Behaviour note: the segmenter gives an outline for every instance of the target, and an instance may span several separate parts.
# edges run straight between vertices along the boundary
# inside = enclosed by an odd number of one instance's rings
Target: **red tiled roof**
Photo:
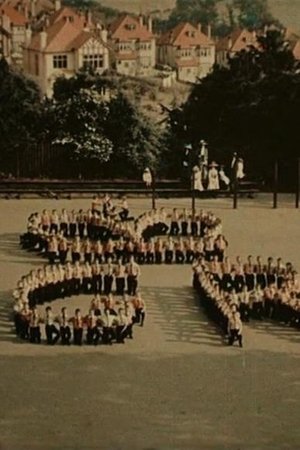
[[[4,15],[8,16],[12,24],[16,26],[24,26],[27,24],[27,20],[25,16],[20,13],[11,6],[6,4],[2,4],[0,7],[0,15]]]
[[[77,27],[83,28],[84,27],[86,22],[86,18],[84,14],[79,13],[73,9],[69,7],[64,6],[50,16],[50,25],[52,25],[60,21],[65,18],[71,18],[72,24]]]
[[[35,5],[36,14],[38,14],[42,12],[43,11],[50,11],[54,10],[54,2],[50,0],[37,0],[36,4]],[[30,13],[31,5],[31,0],[5,0],[5,3],[16,9],[19,5],[23,8],[23,10],[26,6],[27,8]]]
[[[158,40],[157,45],[168,45],[179,46],[182,48],[188,48],[198,46],[207,46],[214,45],[214,42],[207,36],[198,29],[198,28],[187,22],[179,24],[170,31],[163,34]]]
[[[70,42],[66,49],[70,51],[74,49],[78,49],[82,47],[89,39],[93,38],[93,34],[89,32],[82,31],[74,40]]]
[[[68,20],[62,19],[46,29],[47,36],[46,45],[44,51],[49,52],[65,52],[80,48],[86,41],[92,37],[100,41],[100,38],[96,37],[91,33],[78,28],[72,23]],[[33,37],[29,46],[29,49],[40,51],[40,33],[36,33]]]
[[[258,46],[256,35],[252,32],[245,29],[236,29],[229,35],[219,40],[216,45],[216,51],[224,51],[237,52],[242,50],[246,48],[247,46],[251,45]]]
[[[127,15],[122,15],[117,19],[113,22],[111,24],[109,28],[109,35],[112,40],[118,40],[123,42],[133,40],[148,41],[154,38],[154,35],[149,31],[145,25],[141,25],[138,19],[134,17]]]

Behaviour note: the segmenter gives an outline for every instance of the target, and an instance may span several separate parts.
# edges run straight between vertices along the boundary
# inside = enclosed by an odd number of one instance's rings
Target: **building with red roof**
[[[206,76],[211,70],[215,61],[215,43],[211,38],[210,27],[208,27],[207,34],[202,32],[201,25],[195,26],[187,22],[179,24],[169,31],[160,36],[157,42],[157,62],[163,65],[167,65],[176,70],[178,79],[182,81],[193,82]]]
[[[10,63],[21,66],[22,64],[23,52],[22,47],[25,41],[25,32],[28,21],[26,17],[20,12],[15,9],[11,6],[5,3],[0,5],[0,52],[6,59]]]
[[[226,67],[230,58],[234,57],[237,53],[241,51],[251,47],[251,46],[258,47],[257,36],[255,31],[249,31],[246,29],[235,29],[232,33],[225,37],[219,40],[216,45],[216,63],[220,66]]]
[[[150,75],[156,63],[156,42],[154,34],[152,32],[152,19],[148,18],[147,26],[142,16],[138,18],[126,14],[121,16],[111,23],[108,32],[110,47],[110,52],[111,64],[119,73],[127,75],[137,76]]]
[[[56,11],[49,21],[49,25],[41,31],[33,34],[29,28],[26,32],[26,42],[24,48],[24,71],[34,79],[40,87],[42,93],[51,96],[53,91],[53,85],[56,79],[61,76],[72,77],[82,66],[89,66],[100,73],[108,69],[109,65],[109,57],[107,41],[107,31],[93,22],[91,16],[89,21],[78,12],[70,8],[63,8]]]

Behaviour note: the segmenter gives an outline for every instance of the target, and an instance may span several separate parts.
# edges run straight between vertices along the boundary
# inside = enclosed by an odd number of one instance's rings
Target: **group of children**
[[[58,262],[64,264],[68,261],[83,261],[90,264],[97,261],[101,264],[110,258],[114,261],[121,260],[124,265],[133,257],[139,264],[182,263],[191,263],[200,256],[208,253],[217,252],[221,259],[228,244],[221,233],[222,229],[220,220],[211,213],[207,213],[201,210],[194,215],[186,209],[180,210],[174,208],[171,213],[167,213],[163,207],[159,210],[154,209],[141,215],[135,220],[129,219],[124,221],[106,217],[99,211],[90,210],[85,213],[81,210],[76,214],[73,210],[70,214],[63,210],[59,215],[55,209],[50,215],[45,209],[41,215],[35,213],[28,219],[28,231],[20,237],[23,248],[39,251],[48,257],[50,264]],[[76,225],[72,227],[75,219]]]
[[[124,343],[126,338],[133,339],[133,325],[138,324],[143,327],[146,311],[145,303],[139,294],[129,300],[126,294],[122,299],[116,300],[111,294],[107,297],[103,298],[97,293],[91,303],[88,313],[84,316],[79,308],[76,308],[73,316],[70,317],[66,306],[62,307],[58,315],[54,314],[51,306],[47,306],[43,315],[40,314],[39,309],[35,306],[30,308],[28,302],[23,301],[20,308],[20,303],[16,303],[14,309],[14,319],[17,336],[32,343],[40,344],[42,340],[41,326],[44,325],[45,329],[46,343],[49,345],[55,345],[60,339],[61,345],[70,345],[72,337],[74,345],[82,345],[85,336],[85,342],[89,345],[107,344],[111,345],[113,342]]]
[[[297,280],[295,271],[291,263],[283,264],[282,259],[278,258],[276,262],[270,256],[264,264],[259,256],[254,262],[250,254],[244,264],[239,256],[233,264],[227,256],[222,263],[214,259],[210,262],[201,257],[193,266],[194,273],[193,284],[199,295],[199,300],[212,320],[219,325],[224,334],[229,336],[229,344],[233,344],[236,338],[242,347],[242,322],[247,322],[251,319],[258,320],[271,319],[300,329],[300,287]]]

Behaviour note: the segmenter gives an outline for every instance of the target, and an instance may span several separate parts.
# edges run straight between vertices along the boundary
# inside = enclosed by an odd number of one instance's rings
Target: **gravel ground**
[[[1,217],[0,230],[0,396],[1,400],[0,423],[0,450],[50,449],[166,450],[188,449],[244,450],[253,449],[298,449],[300,440],[299,417],[300,409],[299,332],[269,323],[251,323],[245,330],[245,348],[226,347],[218,332],[198,307],[191,287],[190,267],[143,267],[141,283],[148,314],[144,328],[135,328],[135,339],[122,346],[87,348],[35,346],[18,342],[13,336],[8,318],[11,290],[20,276],[43,262],[40,258],[22,251],[18,248],[18,234],[24,230],[28,214],[34,210],[66,207],[70,209],[88,206],[86,200],[67,201],[41,200],[0,200]],[[230,200],[204,200],[197,206],[214,210],[223,220],[224,232],[230,243],[229,255],[279,256],[292,261],[299,269],[300,212],[292,208],[294,199],[286,195],[281,198],[282,209],[272,210],[270,196],[261,196],[259,200],[242,200],[238,210],[232,211]],[[135,214],[150,206],[151,200],[130,200]],[[85,309],[90,299],[82,296],[68,300],[70,309],[78,305]],[[159,205],[168,207],[188,205],[191,200],[159,201]],[[52,306],[57,311],[63,302],[58,300]]]

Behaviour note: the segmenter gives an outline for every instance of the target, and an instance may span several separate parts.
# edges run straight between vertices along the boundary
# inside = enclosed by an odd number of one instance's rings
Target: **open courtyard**
[[[252,322],[244,328],[245,348],[227,347],[218,329],[208,320],[199,306],[191,285],[191,266],[142,266],[141,290],[147,304],[147,315],[144,328],[134,328],[134,339],[123,345],[88,347],[34,346],[16,339],[9,318],[12,305],[11,293],[19,277],[46,262],[42,258],[22,250],[19,245],[19,235],[25,231],[27,217],[32,212],[44,209],[86,209],[90,207],[90,200],[29,200],[0,200],[1,219],[0,228],[0,393],[1,402],[0,423],[0,450],[50,449],[165,450],[196,449],[235,450],[298,449],[300,440],[299,418],[300,414],[300,336],[297,330],[269,322]],[[262,195],[257,200],[241,199],[238,210],[232,210],[231,199],[197,200],[197,207],[213,211],[222,221],[224,234],[229,242],[228,255],[234,257],[238,255],[245,259],[248,255],[282,257],[284,261],[291,261],[300,271],[300,211],[293,208],[293,197],[280,196],[280,209],[271,210],[271,197]],[[77,306],[87,311],[91,297],[81,296],[67,300],[59,300],[53,303],[54,313],[65,303],[72,310]],[[129,199],[129,206],[134,216],[150,208],[151,199]],[[190,207],[191,199],[161,200],[156,204],[168,209]]]

